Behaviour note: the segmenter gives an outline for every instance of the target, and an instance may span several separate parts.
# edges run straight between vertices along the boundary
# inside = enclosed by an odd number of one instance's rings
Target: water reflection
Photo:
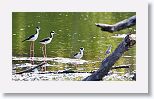
[[[17,13],[16,17],[17,16],[22,16],[18,18],[15,17],[15,20],[13,20],[13,27],[16,27],[14,28],[16,32],[14,32],[12,33],[14,39],[15,38],[12,42],[13,42],[13,46],[16,46],[14,47],[13,48],[13,53],[17,53],[18,56],[19,54],[19,56],[24,54],[24,52],[25,46],[21,43],[24,38],[25,40],[25,35],[26,33],[23,27],[25,27],[25,20],[26,22],[25,18],[25,14],[23,13]]]

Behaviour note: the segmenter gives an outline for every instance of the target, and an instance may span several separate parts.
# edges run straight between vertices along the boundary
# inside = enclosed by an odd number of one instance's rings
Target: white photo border
[[[0,41],[1,49],[0,53],[1,57],[1,63],[0,76],[1,80],[0,85],[0,92],[5,93],[148,93],[148,3],[143,0],[117,0],[119,1],[112,0],[89,0],[91,1],[83,0],[30,0],[32,1],[26,0],[0,0],[1,1],[0,6],[1,17],[0,18]],[[136,42],[137,40],[136,47],[136,75],[137,80],[135,81],[12,81],[12,12],[136,12],[137,21],[136,26]]]

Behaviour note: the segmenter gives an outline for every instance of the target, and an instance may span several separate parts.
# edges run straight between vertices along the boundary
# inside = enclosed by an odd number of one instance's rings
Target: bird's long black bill
[[[22,41],[22,42],[26,41],[26,39]]]

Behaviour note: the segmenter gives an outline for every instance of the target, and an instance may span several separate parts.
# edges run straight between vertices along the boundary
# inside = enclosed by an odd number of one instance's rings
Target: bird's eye
[[[82,50],[83,50],[83,48],[79,48]]]

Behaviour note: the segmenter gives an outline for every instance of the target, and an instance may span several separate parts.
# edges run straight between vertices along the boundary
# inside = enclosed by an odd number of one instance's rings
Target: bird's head
[[[112,45],[109,45],[108,48],[108,50],[111,50],[112,49]]]
[[[51,35],[55,34],[57,34],[53,31],[50,32]]]
[[[40,30],[40,27],[36,27],[37,30]]]
[[[56,34],[54,31],[51,31],[50,34],[50,38],[53,38],[53,35]]]
[[[84,48],[82,47],[81,46],[80,51],[84,51]]]
[[[111,48],[112,48],[112,45],[108,46]]]

